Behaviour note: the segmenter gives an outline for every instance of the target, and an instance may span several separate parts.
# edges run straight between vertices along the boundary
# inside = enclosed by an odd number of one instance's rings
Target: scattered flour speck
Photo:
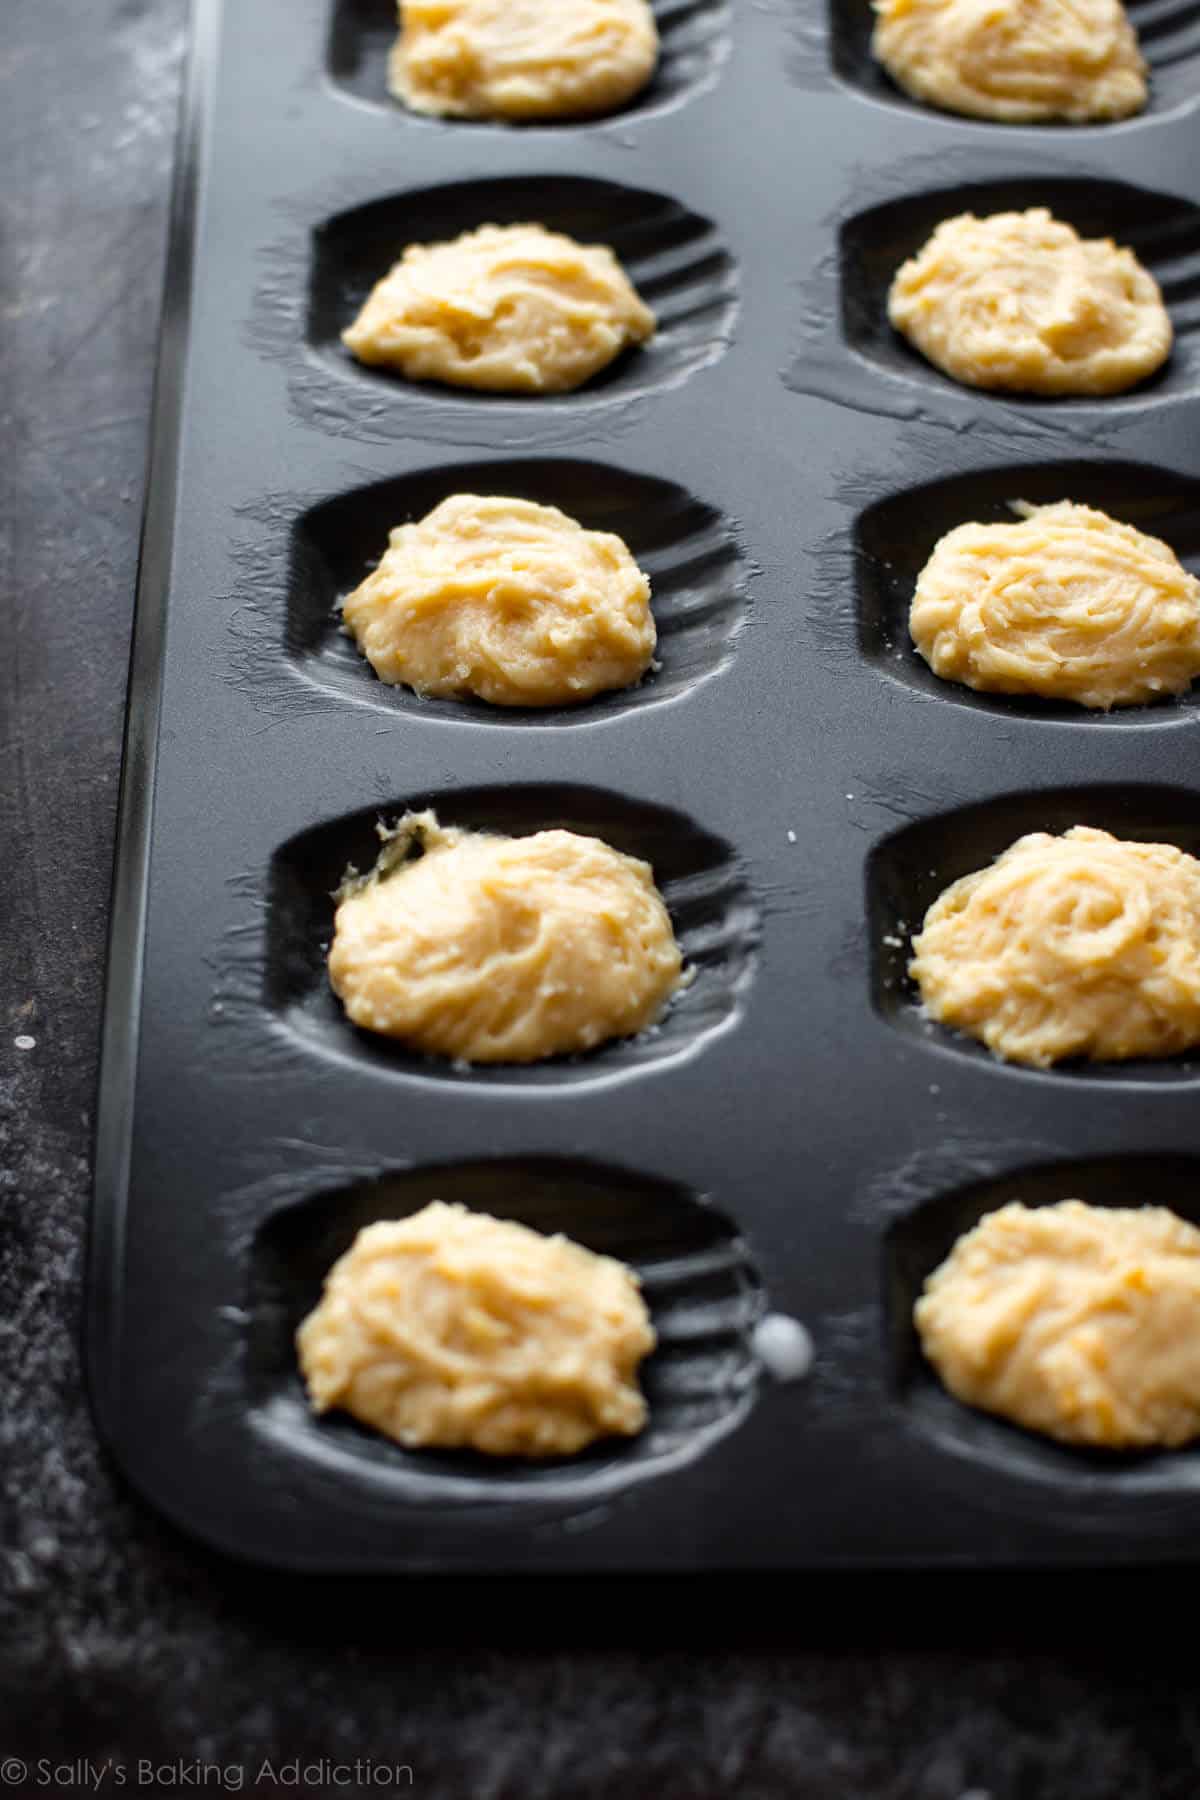
[[[767,1314],[755,1327],[753,1338],[755,1351],[768,1371],[780,1382],[798,1381],[808,1374],[814,1358],[814,1348],[811,1334],[799,1320],[783,1314]]]

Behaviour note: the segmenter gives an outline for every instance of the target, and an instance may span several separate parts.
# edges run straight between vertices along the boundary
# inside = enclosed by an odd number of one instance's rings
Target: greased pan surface
[[[391,8],[374,0],[200,1],[181,157],[134,657],[103,1058],[87,1346],[100,1429],[134,1484],[182,1526],[246,1558],[318,1570],[671,1569],[1164,1559],[1190,1552],[1200,1453],[1109,1461],[1068,1453],[955,1406],[922,1369],[907,1321],[914,1293],[960,1229],[1005,1198],[1158,1199],[1200,1219],[1200,1063],[1041,1073],[1005,1066],[920,1020],[904,978],[904,936],[938,889],[1030,829],[1088,822],[1200,848],[1200,747],[1195,703],[1085,719],[945,687],[904,646],[910,581],[942,530],[1019,497],[1088,500],[1161,534],[1200,567],[1200,129],[1186,89],[1195,12],[1178,8],[1152,109],[1132,124],[1070,130],[994,128],[924,112],[892,95],[863,62],[861,7],[829,20],[818,3],[663,6],[665,69],[647,100],[603,124],[517,130],[418,121],[381,96]],[[308,1418],[289,1343],[330,1262],[368,1219],[401,1216],[436,1195],[570,1233],[639,1267],[664,1345],[646,1374],[653,1421],[643,1438],[540,1469],[404,1452],[339,1417]],[[371,855],[375,819],[432,802],[445,821],[521,832],[566,823],[651,859],[698,977],[656,1034],[571,1063],[466,1072],[435,1066],[349,1028],[322,980],[334,881]],[[626,535],[655,580],[664,669],[643,688],[555,718],[424,703],[378,684],[337,633],[332,608],[401,522],[458,488],[486,486],[553,502]],[[889,273],[943,212],[1038,201],[1135,244],[1163,282],[1179,341],[1163,376],[1113,403],[1016,402],[957,390],[889,335],[880,310]],[[526,403],[411,387],[350,363],[336,340],[358,297],[410,239],[527,217],[614,245],[662,320],[658,339],[577,395]],[[817,1347],[809,1381],[780,1387],[760,1374],[750,1335],[765,1308],[803,1319]]]

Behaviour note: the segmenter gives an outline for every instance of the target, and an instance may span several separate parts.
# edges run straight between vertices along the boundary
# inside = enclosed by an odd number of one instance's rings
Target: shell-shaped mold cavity
[[[1200,6],[1193,0],[1133,0],[1125,1],[1150,70],[1150,98],[1142,118],[1175,110],[1193,100],[1200,89]],[[970,120],[920,104],[895,84],[870,52],[874,15],[870,0],[829,0],[829,52],[832,69],[839,82],[873,100],[962,125],[971,123],[991,132],[1006,129],[990,121]],[[1051,122],[1048,128],[1072,139],[1079,130],[1095,129],[1108,132],[1135,121],[1097,122],[1091,127]]]
[[[1200,319],[1200,208],[1178,198],[1117,182],[1079,178],[1050,178],[1032,173],[1028,178],[958,186],[904,197],[856,214],[842,225],[839,241],[840,314],[845,341],[857,353],[888,373],[920,378],[941,390],[969,396],[982,405],[1112,409],[1194,393],[1200,385],[1200,353],[1195,342]],[[887,293],[901,263],[917,253],[941,221],[968,211],[980,215],[1038,207],[1043,206],[1086,238],[1110,237],[1132,250],[1159,283],[1175,330],[1174,350],[1162,369],[1126,393],[1112,396],[1052,398],[969,389],[940,371],[890,326],[887,313]]]
[[[392,1174],[314,1195],[271,1214],[256,1233],[251,1252],[244,1363],[254,1424],[297,1456],[319,1459],[341,1478],[385,1482],[398,1499],[412,1503],[545,1501],[559,1495],[585,1501],[694,1459],[743,1421],[755,1400],[760,1372],[752,1335],[764,1309],[762,1284],[746,1246],[730,1219],[677,1184],[603,1164],[549,1157],[454,1164]],[[577,1457],[542,1463],[487,1458],[471,1452],[407,1451],[338,1411],[316,1418],[307,1406],[294,1349],[294,1330],[318,1300],[325,1274],[366,1224],[410,1216],[436,1198],[552,1233],[563,1232],[592,1251],[616,1257],[636,1269],[657,1335],[658,1347],[642,1365],[640,1378],[649,1406],[649,1422],[637,1438],[602,1440]]]
[[[1044,1070],[999,1061],[977,1040],[929,1020],[921,1010],[918,989],[907,973],[912,941],[930,905],[950,883],[989,864],[1022,835],[1042,830],[1059,835],[1075,825],[1090,825],[1127,839],[1172,843],[1190,855],[1200,856],[1200,795],[1178,787],[1134,783],[1055,788],[1014,794],[921,819],[882,840],[873,848],[867,863],[867,908],[871,996],[874,1009],[895,1029],[926,1044],[974,1060],[1021,1079],[1102,1083],[1180,1084],[1200,1080],[1200,1051],[1169,1059],[1114,1062],[1068,1061]]]
[[[288,1032],[313,1049],[393,1073],[447,1081],[544,1086],[631,1074],[694,1052],[709,1038],[736,1023],[754,966],[759,935],[759,915],[731,846],[677,812],[591,787],[535,784],[411,795],[302,832],[282,846],[271,863],[267,904],[265,1002]],[[463,1065],[415,1053],[394,1040],[352,1026],[329,986],[326,963],[335,906],[332,896],[348,866],[370,869],[378,851],[375,823],[433,805],[442,824],[518,836],[558,827],[594,836],[651,864],[692,979],[674,995],[660,1021],[638,1037],[605,1043],[587,1054],[525,1065]]]
[[[1128,1155],[1042,1164],[971,1184],[932,1197],[893,1224],[884,1246],[886,1342],[892,1397],[911,1427],[944,1449],[1023,1478],[1126,1496],[1143,1493],[1194,1495],[1200,1484],[1200,1446],[1167,1452],[1115,1453],[1064,1445],[961,1403],[945,1388],[923,1354],[911,1314],[927,1278],[948,1255],[958,1237],[975,1227],[984,1215],[1015,1201],[1033,1207],[1076,1198],[1093,1205],[1130,1208],[1148,1204],[1165,1206],[1193,1224],[1200,1224],[1200,1158],[1171,1154]]]
[[[619,112],[588,120],[564,120],[521,126],[520,130],[596,128],[615,118],[630,122],[666,111],[712,87],[730,51],[732,7],[728,0],[652,0],[662,48],[658,67],[649,85]],[[361,103],[386,108],[409,122],[420,117],[404,110],[387,88],[387,62],[398,29],[396,0],[335,0],[327,49],[327,72],[332,83]],[[450,121],[447,128],[461,128],[463,121]]]
[[[360,408],[365,397],[401,410],[399,425],[419,435],[417,408],[430,415],[430,434],[439,435],[434,416],[448,413],[474,427],[501,408],[525,430],[541,425],[560,426],[584,407],[628,402],[679,383],[720,356],[731,340],[738,309],[738,270],[712,222],[665,196],[601,179],[547,175],[465,182],[389,196],[330,218],[313,234],[307,308],[308,348],[333,372],[356,388]],[[339,341],[369,292],[410,243],[448,240],[487,223],[506,225],[532,220],[585,243],[604,243],[614,251],[642,298],[656,313],[659,327],[650,343],[627,352],[573,393],[531,396],[479,393],[432,383],[411,382],[392,372],[359,364]]]
[[[1200,576],[1200,483],[1151,466],[1113,461],[1064,461],[967,472],[891,495],[860,513],[854,527],[854,555],[859,644],[864,656],[890,678],[951,703],[1028,718],[1110,728],[1192,720],[1200,694],[1196,689],[1153,706],[1115,708],[1108,713],[1022,695],[980,692],[936,676],[912,644],[907,619],[918,577],[940,537],[967,522],[1016,522],[1015,500],[1040,505],[1069,500],[1097,509],[1167,543],[1185,567]]]
[[[477,723],[560,725],[589,722],[677,696],[717,673],[728,661],[745,614],[748,569],[731,528],[718,511],[674,483],[596,463],[549,459],[458,465],[366,486],[309,509],[294,524],[290,553],[287,651],[308,679],[361,702],[417,711],[422,719]],[[451,494],[462,492],[512,496],[560,508],[588,529],[615,533],[624,540],[652,583],[652,607],[658,631],[657,666],[638,684],[573,707],[516,709],[474,701],[419,699],[411,690],[381,683],[340,623],[339,605],[383,554],[391,527],[419,519]]]

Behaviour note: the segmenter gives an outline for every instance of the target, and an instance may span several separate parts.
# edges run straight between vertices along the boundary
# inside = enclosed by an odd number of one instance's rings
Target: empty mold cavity
[[[841,227],[839,260],[842,328],[851,349],[891,374],[920,378],[936,387],[1010,407],[1014,402],[1039,408],[1101,406],[1107,411],[1154,396],[1176,397],[1197,388],[1195,338],[1200,319],[1200,209],[1180,199],[1117,182],[1032,175],[1027,178],[958,186],[894,200],[855,215]],[[917,253],[941,221],[968,212],[982,216],[1004,211],[1020,211],[1043,206],[1086,238],[1110,237],[1133,250],[1159,283],[1175,330],[1175,348],[1165,367],[1124,395],[1059,399],[968,389],[941,372],[889,325],[887,294],[900,264]]]
[[[391,196],[334,217],[313,234],[307,328],[310,349],[341,375],[408,406],[443,410],[456,405],[478,420],[481,409],[511,406],[531,421],[588,402],[628,400],[677,383],[718,357],[731,339],[738,306],[737,269],[712,223],[666,196],[606,181],[549,175],[466,182]],[[487,223],[504,225],[533,221],[583,242],[609,245],[658,319],[657,333],[647,345],[629,349],[575,393],[529,396],[481,393],[430,383],[411,382],[396,373],[360,365],[339,341],[369,292],[411,243],[449,240]]]
[[[1172,843],[1193,856],[1200,855],[1200,793],[1161,785],[1129,784],[1057,788],[1011,795],[919,820],[884,839],[871,853],[866,870],[872,1001],[876,1010],[892,1027],[920,1040],[1028,1078],[1098,1082],[1181,1083],[1200,1079],[1200,1051],[1169,1059],[1114,1062],[1069,1061],[1044,1071],[1013,1063],[1000,1064],[977,1040],[930,1021],[921,1011],[917,987],[907,973],[912,941],[930,905],[951,882],[988,865],[1022,835],[1038,831],[1060,834],[1075,825],[1094,826],[1126,839]]]
[[[574,1160],[531,1158],[455,1164],[395,1174],[315,1195],[273,1214],[259,1230],[252,1245],[245,1345],[246,1379],[256,1422],[299,1456],[318,1456],[350,1476],[366,1474],[391,1482],[411,1501],[435,1500],[457,1487],[473,1498],[542,1499],[555,1487],[585,1494],[645,1477],[697,1455],[740,1423],[754,1401],[759,1372],[752,1336],[764,1307],[761,1281],[731,1220],[678,1185],[615,1167]],[[550,1233],[563,1232],[592,1251],[615,1257],[636,1269],[658,1338],[657,1348],[641,1366],[640,1380],[650,1409],[647,1427],[635,1438],[602,1440],[577,1457],[537,1463],[465,1452],[409,1452],[336,1410],[315,1418],[307,1404],[294,1350],[295,1329],[319,1299],[324,1277],[363,1227],[381,1220],[403,1220],[437,1198]]]
[[[479,723],[559,725],[598,719],[681,694],[717,672],[731,656],[733,639],[744,618],[746,568],[731,529],[716,510],[675,484],[603,465],[568,459],[462,465],[376,483],[310,509],[296,523],[291,542],[287,644],[289,654],[309,678],[357,699],[392,708],[417,709],[423,718]],[[409,689],[381,683],[340,623],[340,603],[381,558],[392,527],[421,518],[452,493],[509,495],[560,508],[588,529],[618,534],[650,578],[658,641],[656,667],[637,685],[573,707],[516,709],[473,701],[419,699]]]
[[[299,834],[281,847],[271,863],[268,894],[265,1001],[289,1031],[314,1048],[397,1073],[458,1082],[551,1085],[632,1073],[689,1053],[736,1020],[753,966],[759,930],[756,909],[731,847],[676,812],[594,788],[541,784],[420,795],[368,809]],[[559,1057],[528,1065],[463,1065],[414,1053],[394,1040],[352,1026],[329,986],[326,963],[335,907],[332,895],[348,865],[369,869],[379,851],[375,824],[429,804],[436,808],[441,824],[517,836],[559,827],[590,835],[651,864],[693,980],[676,994],[659,1022],[638,1037],[611,1042],[579,1057]]]
[[[942,536],[967,522],[1017,522],[1012,501],[1046,504],[1067,500],[1090,506],[1166,542],[1188,569],[1200,576],[1200,483],[1166,471],[1131,463],[1078,461],[1015,466],[963,474],[897,493],[862,512],[853,529],[859,644],[865,657],[890,677],[920,691],[961,705],[1042,720],[1060,720],[1091,726],[1141,725],[1195,719],[1196,690],[1158,704],[1101,712],[1026,696],[974,692],[962,684],[938,678],[913,646],[908,626],[909,611],[919,574]]]
[[[984,1215],[1017,1200],[1032,1208],[1075,1198],[1097,1206],[1133,1208],[1159,1204],[1200,1226],[1200,1158],[1155,1153],[1041,1165],[965,1186],[927,1201],[893,1225],[884,1244],[886,1342],[893,1397],[913,1428],[950,1450],[1026,1478],[1123,1492],[1193,1490],[1200,1486],[1200,1446],[1165,1452],[1113,1453],[1060,1444],[961,1403],[945,1388],[923,1354],[911,1314],[927,1278],[947,1256],[957,1238],[977,1225]]]
[[[651,0],[662,45],[657,71],[648,86],[617,114],[606,114],[595,120],[546,122],[521,129],[545,129],[548,122],[566,128],[601,125],[615,117],[629,119],[659,113],[712,86],[730,50],[732,8],[728,0]],[[388,57],[397,35],[397,0],[334,0],[326,65],[331,82],[364,103],[388,108],[409,121],[422,116],[405,111],[387,90]],[[449,121],[450,126],[462,128],[463,121]]]
[[[1200,80],[1200,7],[1195,0],[1125,0],[1150,69],[1150,94],[1146,112],[1152,115],[1171,111],[1195,98]],[[994,121],[965,121],[963,117],[923,105],[900,89],[870,53],[874,16],[871,0],[829,0],[829,53],[834,73],[844,84],[872,99],[961,124],[973,122],[993,131],[1005,129]],[[1072,135],[1085,127],[1050,121],[1050,129]],[[1095,128],[1108,132],[1129,121],[1099,123]]]

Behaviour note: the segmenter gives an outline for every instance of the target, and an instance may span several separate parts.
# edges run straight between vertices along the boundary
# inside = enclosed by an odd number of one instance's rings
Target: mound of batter
[[[540,707],[571,704],[639,681],[652,660],[657,634],[649,605],[650,585],[619,536],[586,530],[559,509],[517,499],[460,494],[450,497],[419,522],[394,528],[382,562],[344,602],[344,621],[382,681],[407,684],[423,694],[453,698],[471,694],[497,705]]]
[[[331,983],[354,1024],[401,1040],[419,1051],[466,1061],[524,1063],[591,1048],[609,1039],[635,1034],[654,1022],[681,980],[681,954],[650,867],[594,838],[559,829],[513,838],[440,827],[433,812],[408,815],[389,833],[376,868],[364,880],[351,875],[341,892],[328,964]]]
[[[1118,248],[1111,239],[1085,240],[1043,207],[979,218],[968,212],[943,222],[915,257],[902,264],[891,286],[887,310],[891,321],[927,358],[953,378],[972,387],[1047,395],[1104,395],[1125,391],[1154,372],[1169,356],[1174,334],[1157,284],[1130,250]]]
[[[400,0],[401,31],[389,63],[389,87],[409,107],[421,113],[458,118],[528,121],[593,116],[615,110],[636,95],[654,74],[660,45],[654,16],[646,0]]]
[[[614,360],[626,348],[651,338],[656,323],[607,245],[584,245],[532,223],[506,226],[485,225],[452,241],[410,245],[385,277],[375,286],[352,325],[343,334],[343,341],[361,363],[393,369],[412,381],[434,381],[487,391],[544,394],[574,390]]]
[[[1066,502],[1039,507],[1020,507],[1021,523],[963,524],[940,539],[918,579],[909,624],[916,648],[938,676],[979,690],[1034,695],[1100,709],[1139,704],[1185,691],[1200,672],[1200,581],[1183,569],[1168,545],[1090,508]]]
[[[403,1222],[380,1222],[364,1228],[327,1276],[321,1300],[296,1333],[300,1364],[315,1411],[338,1407],[406,1447],[469,1447],[489,1454],[537,1457],[571,1455],[601,1436],[637,1434],[646,1422],[646,1404],[637,1384],[637,1364],[654,1348],[655,1338],[634,1272],[561,1236],[547,1237],[524,1226],[436,1201]]]
[[[998,1057],[1042,1067],[1072,1056],[1100,1060],[1171,1056],[1200,1043],[1200,862],[1171,845],[1120,840],[1101,830],[1076,826],[1060,837],[1038,832],[1019,839],[992,864],[953,883],[928,910],[909,967],[929,1016],[979,1039]]]
[[[925,1354],[952,1393],[967,1403],[1068,1443],[1113,1449],[1177,1446],[1200,1434],[1200,1232],[1164,1208],[1109,1209],[1070,1200],[1031,1210],[1016,1202],[986,1216],[956,1243],[947,1260],[929,1278],[913,1312]]]
[[[1060,119],[1072,122],[1122,119],[1141,111],[1147,100],[1146,69],[1133,28],[1119,0],[982,0],[875,0],[876,19],[872,51],[900,87],[918,100],[955,113],[1012,123]]]

